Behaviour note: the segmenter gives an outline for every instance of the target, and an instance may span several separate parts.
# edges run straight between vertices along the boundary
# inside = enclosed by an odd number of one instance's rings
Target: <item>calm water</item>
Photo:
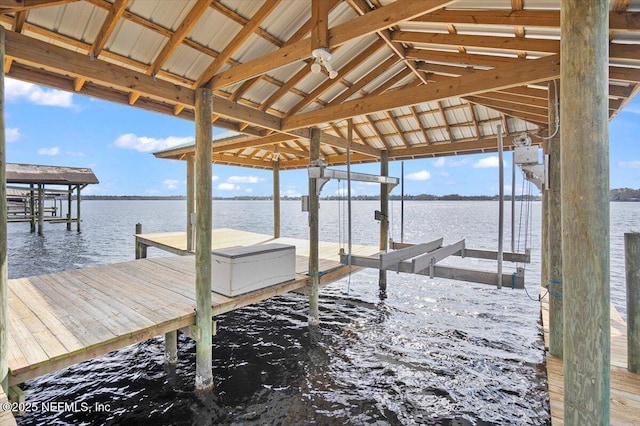
[[[252,425],[263,424],[439,424],[448,425],[549,424],[548,407],[538,304],[523,292],[409,275],[389,273],[389,297],[381,302],[377,296],[377,272],[369,269],[326,287],[321,294],[322,327],[311,335],[306,325],[307,299],[301,296],[286,295],[218,317],[219,334],[214,338],[213,372],[217,390],[204,398],[193,394],[195,345],[182,335],[179,344],[180,361],[175,368],[164,367],[162,338],[156,338],[28,382],[23,386],[29,402],[63,401],[109,404],[107,413],[30,413],[19,418],[19,424],[95,425],[100,424]],[[133,259],[133,234],[135,222],[142,222],[146,232],[177,231],[185,226],[184,201],[84,201],[83,206],[83,233],[67,232],[64,225],[49,225],[43,238],[29,233],[27,224],[9,224],[10,274],[12,278]],[[467,237],[467,247],[497,249],[497,202],[407,202],[405,208],[405,241],[421,242],[444,235],[445,242]],[[623,233],[640,229],[638,204],[612,203],[611,298],[624,313],[624,276]],[[272,233],[271,202],[214,202],[214,226]],[[339,202],[321,202],[321,239],[346,243],[345,206]],[[353,238],[355,243],[378,244],[377,223],[372,219],[377,202],[354,202]],[[527,239],[533,254],[532,264],[527,266],[527,287],[533,296],[537,295],[539,276],[539,203],[531,204],[533,236]],[[307,215],[299,211],[299,202],[283,203],[282,236],[307,237]],[[400,203],[392,204],[391,235],[400,240]],[[478,269],[494,269],[495,263],[469,259],[453,261]],[[517,244],[524,248],[525,230],[516,226]],[[149,249],[149,256],[167,256],[162,252]],[[508,225],[504,237],[509,248],[510,234]]]

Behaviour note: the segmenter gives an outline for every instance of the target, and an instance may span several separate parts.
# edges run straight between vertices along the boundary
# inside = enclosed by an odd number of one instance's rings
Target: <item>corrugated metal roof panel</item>
[[[130,12],[134,13],[146,18],[156,24],[174,31],[181,23],[195,5],[197,0],[171,0],[171,7],[165,7],[164,2],[152,2],[144,0],[134,0],[129,7]]]
[[[404,66],[401,64],[396,64],[391,67],[369,83],[369,84],[365,85],[363,89],[367,92],[371,92],[384,83],[392,78],[404,69]]]
[[[264,2],[255,0],[251,1],[239,1],[217,0],[218,1],[229,9],[246,18],[251,19],[254,15],[262,6]]]
[[[283,0],[270,15],[263,22],[261,27],[276,37],[283,41],[289,40],[291,36],[297,32],[300,27],[305,24],[305,22],[311,18],[310,10],[307,2],[296,0]],[[288,19],[282,19],[282,16],[286,16]]]
[[[302,98],[296,94],[291,92],[287,92],[286,94],[272,105],[272,108],[282,112],[287,112],[297,104]]]
[[[200,76],[208,67],[212,62],[212,58],[207,55],[203,55],[198,51],[188,46],[179,45],[163,66],[162,69],[174,74],[185,77],[191,80],[197,80]]]
[[[256,103],[261,104],[273,94],[279,87],[263,79],[260,80],[260,81],[253,85],[250,91],[246,93],[243,97],[247,99]]]
[[[239,24],[223,15],[219,12],[209,7],[203,14],[201,18],[198,22],[192,29],[188,37],[198,43],[208,47],[220,53],[232,39],[242,28]]]
[[[242,63],[250,61],[259,57],[269,52],[277,50],[277,47],[263,38],[253,33],[242,46],[233,56],[234,59]]]
[[[120,55],[134,59],[145,64],[151,64],[168,39],[158,33],[148,30],[141,26],[125,20],[114,32],[111,37],[107,46],[110,51]]]
[[[329,102],[332,100],[345,90],[348,88],[342,83],[338,81],[338,82],[334,85],[321,96],[320,99],[325,102]]]
[[[92,43],[96,36],[107,14],[107,12],[102,9],[85,2],[75,2],[53,7],[46,7],[34,9],[29,12],[28,21],[33,24],[38,26],[56,31],[62,34],[88,43]]]

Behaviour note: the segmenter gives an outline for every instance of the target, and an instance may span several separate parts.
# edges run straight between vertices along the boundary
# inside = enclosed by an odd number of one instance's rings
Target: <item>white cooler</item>
[[[295,279],[295,265],[296,261],[295,246],[274,243],[270,244],[223,249],[212,251],[212,291],[230,297],[253,291]]]

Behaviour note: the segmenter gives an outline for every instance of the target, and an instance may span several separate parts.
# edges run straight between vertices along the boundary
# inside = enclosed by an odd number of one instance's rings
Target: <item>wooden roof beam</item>
[[[402,31],[393,32],[393,41],[398,42],[427,45],[443,45],[473,47],[511,51],[521,51],[541,53],[559,53],[560,49],[560,40],[538,39],[511,37],[483,36],[475,35],[444,34]]]
[[[450,5],[454,4],[459,0],[407,0],[400,2],[395,2],[365,15],[353,19],[329,30],[330,49],[334,49],[347,42],[376,32],[390,27],[400,22],[412,19]],[[310,56],[309,40],[304,39],[285,47],[281,48],[274,52],[268,53],[260,57],[232,68],[215,76],[209,83],[208,87],[216,89],[237,83]]]
[[[337,70],[341,79],[358,67],[372,55],[382,48],[384,44],[382,41],[376,41],[369,46],[339,70]],[[340,82],[340,80],[336,78],[337,79],[327,79],[287,112],[287,115],[293,115],[313,102],[326,91]]]
[[[107,41],[111,35],[117,24],[123,15],[130,0],[115,0],[112,7],[110,8],[106,17],[93,43],[89,52],[89,55],[92,60],[98,57],[102,51]]]
[[[544,99],[536,98],[529,98],[508,93],[498,92],[485,92],[476,94],[477,97],[516,104],[519,105],[523,105],[547,109],[548,107],[548,100]]]
[[[417,49],[406,49],[406,53],[408,57],[430,61],[446,62],[468,66],[491,67],[496,67],[509,64],[521,63],[524,59],[513,57],[477,54],[445,52],[426,49]]]
[[[300,114],[283,119],[283,130],[289,130],[303,127],[307,127],[334,120],[340,120],[387,110],[455,97],[461,97],[504,88],[515,87],[556,78],[560,72],[559,55],[554,55],[546,57],[506,66],[483,72],[480,79],[473,76],[469,78],[462,77],[422,86],[418,89],[411,87],[351,101],[338,105]]]
[[[198,22],[200,18],[208,8],[210,5],[212,0],[199,0],[195,4],[169,39],[165,44],[163,48],[149,68],[147,73],[150,75],[156,75],[165,63],[187,36]]]
[[[271,0],[265,2],[246,25],[244,26],[218,55],[213,62],[199,77],[192,87],[197,88],[208,82],[224,65],[232,56],[247,40],[259,27],[264,21],[279,4],[281,0]]]
[[[476,98],[472,96],[463,98],[475,104],[489,108],[501,113],[502,116],[506,115],[518,118],[539,125],[546,126],[548,123],[548,116],[543,114],[522,111],[515,109],[510,105],[504,106],[499,105],[499,102],[480,98]],[[501,120],[504,124],[504,117],[501,116]]]
[[[421,119],[420,114],[415,106],[411,106],[409,109],[411,110],[412,114],[418,125],[418,127],[424,139],[424,143],[428,144],[432,143],[425,128],[423,124]]]
[[[53,70],[61,71],[73,77],[80,77],[130,92],[135,90],[145,96],[167,102],[173,106],[178,103],[190,106],[194,106],[195,95],[192,89],[186,88],[98,59],[90,62],[85,55],[29,37],[13,32],[6,32],[7,46],[6,55],[24,63]],[[240,104],[216,97],[214,104],[214,112],[222,116],[250,123],[256,126],[272,130],[281,130],[281,119],[277,117]]]
[[[320,143],[345,150],[347,149],[348,142],[346,139],[331,135],[325,132],[321,132]],[[368,145],[357,143],[351,143],[351,151],[356,152],[372,157],[381,158],[381,150]],[[310,134],[308,129],[301,129],[289,132],[305,139],[310,139]]]
[[[0,13],[4,14],[21,12],[39,8],[46,7],[55,6],[74,2],[79,0],[0,0]]]
[[[27,11],[23,11],[17,12],[15,14],[14,21],[12,27],[13,31],[20,33],[22,32],[28,13],[28,9]]]
[[[330,101],[327,105],[332,105],[339,104],[350,97],[365,86],[377,78],[397,62],[397,60],[393,55],[370,71],[359,80],[355,82],[349,87],[335,98]]]
[[[311,32],[311,50],[318,49],[318,48],[325,49],[329,48],[329,10],[328,3],[324,0],[311,0],[312,25]]]
[[[440,10],[413,20],[417,22],[443,23],[450,24],[495,25],[546,27],[560,28],[560,11],[526,10],[513,11],[499,10],[491,11],[469,10],[450,10]],[[620,10],[615,9],[609,14],[610,30],[615,31],[640,31],[640,13],[634,12],[626,12],[626,7]]]

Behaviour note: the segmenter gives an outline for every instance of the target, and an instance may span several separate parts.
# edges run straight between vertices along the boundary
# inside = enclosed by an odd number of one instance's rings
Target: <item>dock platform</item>
[[[168,332],[195,324],[195,256],[171,256],[158,258],[150,258],[31,277],[9,280],[9,329],[9,384],[13,386],[28,380]],[[287,238],[274,239],[267,235],[218,228],[213,234],[213,249],[237,246],[245,246],[276,242],[296,246],[296,279],[231,298],[212,292],[211,301],[214,315],[225,313],[282,294],[304,288],[309,278],[307,274],[309,244],[307,240]],[[339,244],[320,242],[321,283],[326,284],[347,275],[350,269],[339,263]],[[371,255],[378,252],[378,247],[354,246],[354,254]],[[174,241],[181,240],[176,233]],[[155,237],[147,235],[148,242]]]
[[[638,425],[640,418],[640,376],[630,372],[627,368],[627,325],[615,307],[611,304],[611,376],[610,423],[617,426],[632,425]],[[564,376],[562,359],[551,355],[547,351],[546,356],[548,386],[550,401],[550,408],[553,426],[564,426]],[[548,294],[541,302],[545,347],[548,351],[549,333],[549,315],[548,311],[549,297]]]

